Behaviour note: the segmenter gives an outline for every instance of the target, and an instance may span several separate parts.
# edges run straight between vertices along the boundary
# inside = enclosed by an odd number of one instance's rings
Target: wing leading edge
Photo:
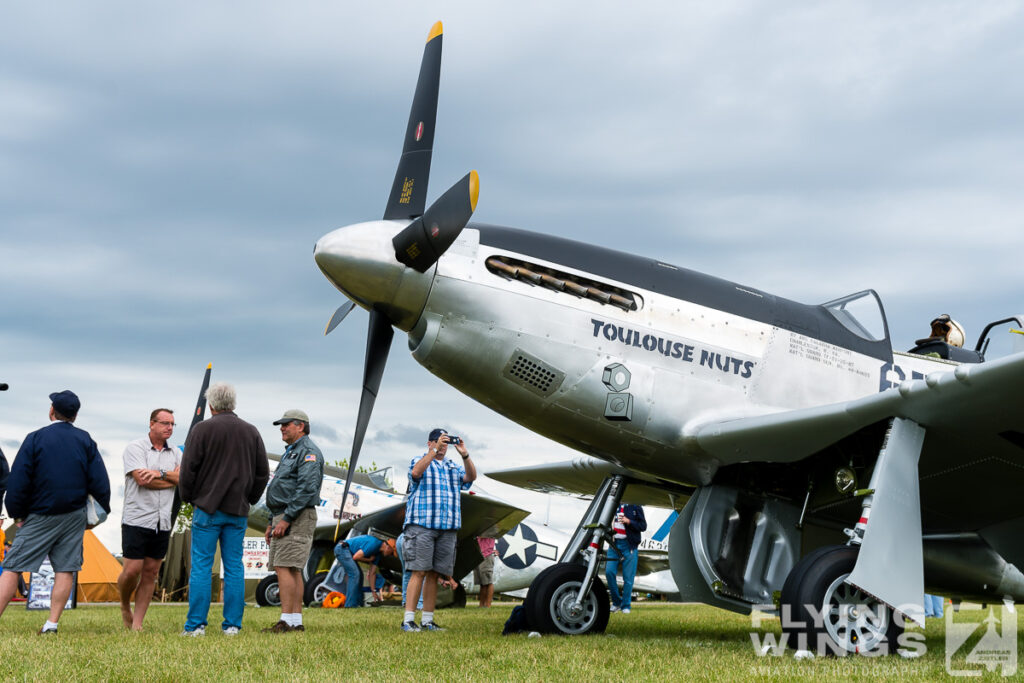
[[[583,456],[567,461],[488,472],[487,476],[498,481],[525,489],[547,494],[573,495],[588,499],[592,497],[606,477],[616,474],[624,475],[630,478],[625,499],[640,505],[679,510],[686,502],[692,492],[691,488],[654,480],[642,481],[645,477],[631,470],[588,456]]]

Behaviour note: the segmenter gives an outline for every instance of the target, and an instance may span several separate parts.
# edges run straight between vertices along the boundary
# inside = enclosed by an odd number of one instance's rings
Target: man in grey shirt
[[[167,551],[171,529],[171,508],[178,479],[181,455],[168,441],[175,426],[172,409],[157,409],[151,412],[148,436],[129,443],[123,454],[125,477],[125,492],[122,528],[123,569],[118,579],[124,628],[140,631],[152,596],[160,567]],[[135,612],[131,608],[131,595],[136,592]]]

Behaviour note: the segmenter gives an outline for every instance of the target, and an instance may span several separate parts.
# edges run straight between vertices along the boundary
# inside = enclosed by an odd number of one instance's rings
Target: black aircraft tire
[[[327,576],[328,572],[318,572],[311,580],[307,582],[304,589],[303,600],[305,606],[310,607],[321,606],[324,595],[320,595],[318,600],[318,594],[324,592],[319,589]]]
[[[278,581],[276,574],[270,574],[262,579],[257,585],[255,592],[256,603],[262,607],[277,607],[281,605]]]
[[[898,640],[904,629],[890,608],[844,582],[855,566],[859,548],[852,546],[831,546],[809,554],[791,572],[796,580],[784,588],[781,598],[783,609],[788,606],[792,619],[803,626],[797,629],[783,627],[790,635],[788,645],[796,649],[807,649],[817,654],[848,654],[868,652],[883,654],[895,654]],[[802,631],[808,638],[802,644],[795,636]],[[820,613],[825,619],[814,617]]]
[[[830,552],[838,546],[825,546],[813,550],[794,565],[787,577],[780,594],[780,606],[782,606],[780,617],[783,633],[788,635],[789,647],[796,648],[798,642],[808,642],[808,629],[804,627],[805,622],[794,613],[794,605],[799,604],[799,600],[796,594],[797,588],[802,582],[808,568],[814,564],[819,557]]]
[[[586,567],[575,564],[563,563],[551,566],[540,573],[532,582],[524,605],[527,621],[532,629],[539,632],[569,635],[579,635],[591,633],[602,633],[606,629],[610,613],[610,605],[607,590],[601,581],[595,578],[590,591],[583,602],[582,614],[574,615],[567,611],[586,575]]]

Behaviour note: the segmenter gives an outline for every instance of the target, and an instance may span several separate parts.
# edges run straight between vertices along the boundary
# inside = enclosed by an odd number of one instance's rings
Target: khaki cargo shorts
[[[305,565],[310,553],[317,519],[315,508],[305,508],[289,526],[287,535],[280,538],[271,538],[268,564],[270,568],[282,567],[298,569],[302,569]],[[275,525],[283,518],[283,514],[273,516],[271,524]]]

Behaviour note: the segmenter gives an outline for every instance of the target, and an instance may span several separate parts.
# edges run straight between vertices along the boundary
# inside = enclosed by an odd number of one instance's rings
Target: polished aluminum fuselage
[[[887,372],[884,361],[786,328],[636,286],[625,267],[618,281],[511,248],[490,246],[480,240],[489,228],[469,226],[435,266],[422,275],[402,266],[388,253],[391,237],[404,224],[385,221],[346,227],[323,238],[317,247],[317,262],[336,286],[362,306],[385,309],[397,326],[409,332],[410,350],[419,363],[449,384],[519,424],[573,448],[655,478],[690,485],[708,484],[724,460],[707,456],[690,436],[696,427],[709,422],[839,402],[877,392]],[[515,259],[633,292],[640,305],[631,311],[502,276],[485,265],[491,256]],[[509,369],[518,356],[555,378],[543,393]],[[611,393],[631,397],[628,419],[608,417]],[[737,296],[748,297],[753,308],[771,295],[734,285]],[[607,383],[609,367],[627,369],[627,385]],[[330,260],[344,250],[344,263]]]

